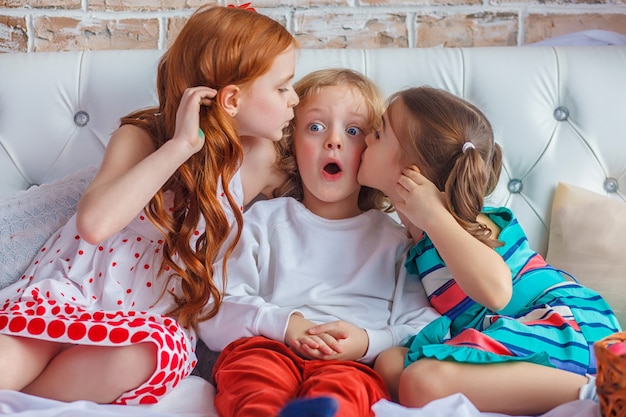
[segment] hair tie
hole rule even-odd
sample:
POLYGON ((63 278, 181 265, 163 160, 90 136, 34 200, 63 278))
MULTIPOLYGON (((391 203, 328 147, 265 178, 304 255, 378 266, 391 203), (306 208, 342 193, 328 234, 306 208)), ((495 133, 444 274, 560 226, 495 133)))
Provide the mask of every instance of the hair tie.
POLYGON ((228 4, 227 7, 230 8, 238 8, 254 12, 256 12, 256 9, 251 6, 251 2, 250 2, 237 6, 236 6, 232 4, 228 4))
POLYGON ((471 142, 468 141, 463 144, 462 149, 463 154, 465 154, 467 150, 471 148, 474 149, 475 149, 475 145, 471 142))

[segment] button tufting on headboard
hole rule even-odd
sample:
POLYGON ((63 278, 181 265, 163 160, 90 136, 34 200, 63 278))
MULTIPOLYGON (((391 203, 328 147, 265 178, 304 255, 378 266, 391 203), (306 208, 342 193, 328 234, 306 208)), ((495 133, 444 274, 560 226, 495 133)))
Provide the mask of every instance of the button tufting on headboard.
POLYGON ((619 187, 618 185, 618 181, 614 178, 606 178, 606 179, 603 184, 603 187, 607 193, 616 193, 619 187))
POLYGON ((553 114, 555 119, 559 121, 564 121, 568 119, 569 117, 569 110, 564 106, 559 106, 554 110, 553 114))
POLYGON ((74 116, 74 122, 77 126, 82 127, 86 126, 89 121, 89 115, 87 112, 83 111, 78 111, 74 116))
POLYGON ((510 193, 515 194, 521 193, 523 189, 523 182, 519 179, 511 179, 508 184, 507 187, 510 193))

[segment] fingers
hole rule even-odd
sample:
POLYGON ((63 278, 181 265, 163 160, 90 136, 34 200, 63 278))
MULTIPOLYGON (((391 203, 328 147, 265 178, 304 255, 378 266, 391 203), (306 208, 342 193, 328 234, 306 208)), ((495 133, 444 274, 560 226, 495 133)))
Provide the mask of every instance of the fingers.
POLYGON ((313 336, 310 336, 316 339, 315 341, 318 346, 317 349, 318 350, 325 355, 331 355, 337 353, 341 353, 343 350, 338 340, 332 335, 328 333, 324 333, 313 336))
POLYGON ((302 345, 298 347, 291 347, 298 355, 307 359, 328 360, 333 358, 333 355, 327 355, 316 349, 312 349, 306 345, 302 345))
POLYGON ((185 90, 183 95, 193 96, 197 96, 201 104, 209 104, 213 101, 211 99, 217 95, 217 90, 209 87, 203 86, 199 86, 195 87, 190 87, 185 90))
POLYGON ((412 189, 418 185, 414 180, 403 174, 398 179, 396 183, 396 190, 398 194, 402 199, 406 199, 409 195, 412 189))
POLYGON ((346 339, 349 335, 348 331, 342 328, 341 321, 335 321, 314 326, 310 328, 307 332, 311 335, 320 335, 326 333, 338 340, 341 339, 346 339))
POLYGON ((196 152, 203 148, 205 140, 205 135, 203 131, 199 130, 200 120, 200 107, 204 105, 211 105, 213 97, 217 94, 216 90, 208 87, 200 86, 186 89, 183 93, 176 116, 176 127, 174 137, 178 140, 186 141, 190 144, 193 151, 196 152))
POLYGON ((316 356, 327 356, 341 353, 343 349, 337 340, 329 334, 323 332, 323 334, 311 336, 304 336, 298 339, 298 343, 293 346, 305 353, 307 357, 316 356))
MULTIPOLYGON (((325 345, 322 351, 328 354, 341 353, 343 352, 343 348, 340 343, 338 338, 331 334, 327 333, 322 334, 318 335, 323 341, 325 345)), ((345 334, 344 339, 347 338, 347 334, 345 334)))
POLYGON ((404 169, 401 174, 396 183, 396 190, 400 196, 400 197, 404 199, 408 198, 410 194, 416 190, 421 186, 428 185, 430 182, 420 171, 417 167, 413 165, 404 169))
POLYGON ((404 187, 408 189, 412 186, 417 185, 421 185, 425 178, 416 166, 411 166, 406 168, 402 171, 402 175, 399 177, 398 182, 404 187))
POLYGON ((207 87, 202 86, 196 87, 187 88, 183 93, 180 104, 179 108, 184 108, 190 106, 189 109, 195 111, 199 111, 201 106, 211 106, 214 102, 213 98, 217 95, 217 90, 207 87))
POLYGON ((423 177, 420 170, 414 165, 408 167, 403 170, 403 174, 416 181, 423 177))

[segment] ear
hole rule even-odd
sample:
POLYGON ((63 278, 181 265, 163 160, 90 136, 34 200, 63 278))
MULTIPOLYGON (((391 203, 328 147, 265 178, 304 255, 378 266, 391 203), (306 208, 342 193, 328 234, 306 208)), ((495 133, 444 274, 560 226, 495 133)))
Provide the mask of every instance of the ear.
POLYGON ((221 89, 218 95, 219 103, 224 110, 230 115, 234 117, 239 109, 239 104, 241 91, 240 87, 231 84, 226 86, 221 89))

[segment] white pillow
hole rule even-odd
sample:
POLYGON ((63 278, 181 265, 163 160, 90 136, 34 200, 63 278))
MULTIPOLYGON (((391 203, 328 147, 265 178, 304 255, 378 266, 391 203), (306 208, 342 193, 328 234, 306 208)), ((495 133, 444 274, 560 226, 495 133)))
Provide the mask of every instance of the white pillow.
POLYGON ((559 183, 555 195, 552 208, 549 239, 546 261, 552 265, 572 274, 580 283, 599 292, 614 310, 622 326, 626 326, 626 293, 624 289, 626 282, 626 203, 569 184, 559 183))
POLYGON ((21 191, 0 200, 0 289, 5 287, 19 278, 41 247, 53 233, 66 223, 74 213, 79 199, 97 172, 97 166, 90 166, 67 176, 49 183, 31 187, 27 190, 21 191))

